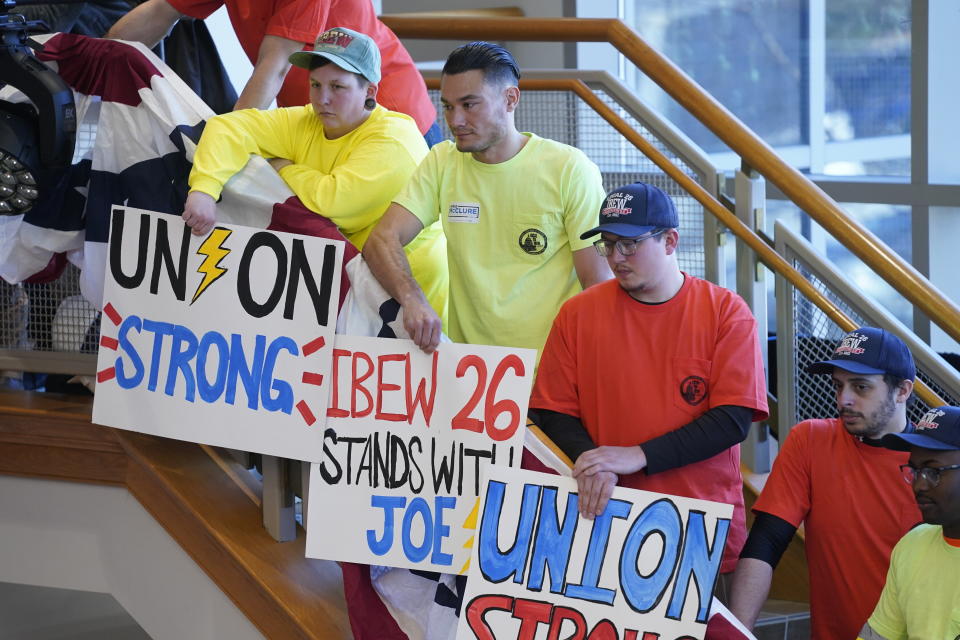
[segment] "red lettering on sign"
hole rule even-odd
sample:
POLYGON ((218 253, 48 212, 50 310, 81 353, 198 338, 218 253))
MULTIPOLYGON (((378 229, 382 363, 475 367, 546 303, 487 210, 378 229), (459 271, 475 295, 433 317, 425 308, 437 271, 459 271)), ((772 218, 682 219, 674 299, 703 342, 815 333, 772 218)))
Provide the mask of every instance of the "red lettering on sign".
POLYGON ((391 354, 378 356, 377 361, 378 374, 377 379, 377 398, 375 419, 398 422, 407 419, 407 414, 386 412, 383 411, 383 398, 384 392, 391 391, 397 391, 401 389, 400 385, 385 383, 383 379, 384 375, 384 366, 386 362, 407 362, 407 367, 409 370, 409 354, 391 354))

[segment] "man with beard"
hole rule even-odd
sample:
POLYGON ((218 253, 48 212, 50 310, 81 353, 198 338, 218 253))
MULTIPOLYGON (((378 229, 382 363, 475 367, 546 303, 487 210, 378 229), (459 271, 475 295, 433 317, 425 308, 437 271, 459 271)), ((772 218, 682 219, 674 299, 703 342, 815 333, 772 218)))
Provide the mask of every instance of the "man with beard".
POLYGON ((892 449, 910 452, 909 462, 901 467, 904 483, 913 489, 924 523, 911 531, 894 547, 885 586, 875 610, 859 634, 863 640, 891 640, 905 638, 960 638, 960 515, 960 435, 960 408, 944 406, 927 413, 917 425, 915 433, 886 435, 882 444, 892 449))
POLYGON ((912 356, 902 340, 882 329, 863 326, 845 335, 830 360, 813 363, 807 370, 815 374, 831 374, 839 412, 839 418, 806 420, 793 428, 783 445, 764 488, 753 508, 756 517, 733 578, 730 610, 748 626, 752 626, 768 593, 774 569, 801 522, 805 524, 805 545, 810 579, 812 639, 853 638, 869 616, 882 590, 891 550, 901 536, 921 519, 908 485, 901 480, 899 466, 907 462, 906 454, 884 448, 879 441, 888 434, 914 431, 905 414, 916 373, 912 356))

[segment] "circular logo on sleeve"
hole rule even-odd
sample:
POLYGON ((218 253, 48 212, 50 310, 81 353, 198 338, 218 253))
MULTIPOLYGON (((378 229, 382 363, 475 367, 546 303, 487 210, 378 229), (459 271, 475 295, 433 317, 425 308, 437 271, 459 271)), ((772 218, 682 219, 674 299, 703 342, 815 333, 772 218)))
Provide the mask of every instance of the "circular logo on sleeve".
POLYGON ((534 228, 523 230, 518 239, 520 248, 527 253, 531 255, 538 255, 544 253, 548 243, 546 235, 538 229, 534 228))
POLYGON ((701 376, 688 376, 680 383, 680 390, 681 396, 686 402, 692 406, 696 406, 706 398, 708 390, 707 383, 701 376))

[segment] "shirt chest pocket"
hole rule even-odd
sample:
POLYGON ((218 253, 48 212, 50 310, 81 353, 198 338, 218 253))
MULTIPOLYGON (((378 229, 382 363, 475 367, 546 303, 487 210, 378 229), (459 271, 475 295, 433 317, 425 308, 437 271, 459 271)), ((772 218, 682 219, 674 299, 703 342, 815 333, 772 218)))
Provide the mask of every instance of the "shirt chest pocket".
POLYGON ((710 380, 712 365, 712 360, 687 357, 674 357, 672 361, 672 368, 671 377, 672 385, 671 396, 676 407, 689 415, 699 415, 703 413, 709 408, 710 380))
POLYGON ((558 210, 517 214, 513 216, 508 240, 511 245, 511 251, 520 258, 534 262, 542 262, 554 254, 560 247, 568 244, 561 214, 558 210))

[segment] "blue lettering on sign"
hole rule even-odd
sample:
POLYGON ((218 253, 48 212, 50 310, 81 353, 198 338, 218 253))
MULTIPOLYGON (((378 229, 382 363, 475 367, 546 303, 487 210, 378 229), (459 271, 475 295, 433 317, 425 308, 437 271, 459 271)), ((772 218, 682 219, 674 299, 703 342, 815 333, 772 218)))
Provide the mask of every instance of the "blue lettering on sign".
POLYGON ((138 334, 142 329, 142 322, 139 317, 131 315, 124 319, 118 330, 118 341, 120 350, 129 358, 133 369, 132 375, 127 375, 123 359, 118 357, 115 365, 117 374, 118 385, 124 389, 130 389, 140 384, 144 375, 144 366, 142 360, 131 343, 128 334, 131 329, 135 329, 138 334))
POLYGON ((229 346, 225 338, 220 334, 214 331, 208 331, 200 340, 197 353, 197 385, 201 399, 208 403, 216 402, 220 398, 224 391, 227 373, 227 363, 229 351, 229 346), (213 361, 215 368, 215 376, 212 382, 207 378, 208 362, 210 355, 210 349, 216 347, 217 355, 213 361))
POLYGON ((588 548, 582 576, 581 584, 568 584, 564 592, 567 596, 599 603, 612 604, 615 596, 615 590, 599 587, 598 584, 605 554, 607 550, 613 518, 623 519, 627 518, 631 510, 631 503, 622 500, 610 499, 604 511, 599 515, 595 517, 588 544, 588 548))
POLYGON ((649 504, 632 525, 627 535, 620 561, 620 577, 621 587, 628 604, 635 610, 644 614, 656 607, 671 579, 677 562, 683 530, 680 514, 674 503, 666 499, 662 499, 649 504), (640 575, 636 565, 636 561, 646 540, 653 535, 659 535, 663 540, 663 548, 658 566, 648 575, 640 575))
MULTIPOLYGON (((490 480, 487 486, 477 540, 480 571, 488 581, 499 583, 510 579, 532 591, 542 591, 545 577, 549 574, 551 592, 610 606, 614 604, 619 590, 632 609, 641 613, 652 611, 670 593, 666 616, 680 620, 692 580, 698 588, 697 623, 706 622, 730 524, 729 519, 717 518, 710 543, 704 512, 690 509, 686 526, 676 504, 668 496, 646 504, 634 518, 620 547, 610 547, 611 532, 615 519, 630 519, 634 503, 612 498, 603 513, 593 519, 582 564, 571 560, 579 518, 576 493, 568 493, 562 517, 557 503, 558 487, 523 484, 518 517, 513 509, 503 524, 503 532, 512 531, 513 547, 502 552, 499 542, 507 489, 517 489, 499 481, 490 480), (600 587, 605 562, 619 555, 619 589, 600 587), (637 567, 642 555, 649 565, 656 555, 656 565, 645 574, 637 567), (582 570, 579 584, 570 582, 570 574, 580 566, 582 570), (655 536, 661 538, 662 544, 644 546, 655 536)), ((599 623, 589 635, 606 638, 609 634, 599 623)), ((581 628, 572 637, 582 638, 585 632, 581 628)), ((514 609, 514 618, 524 619, 514 609)), ((537 607, 545 603, 528 601, 537 607)), ((551 625, 550 637, 556 636, 551 625)))
POLYGON ((521 584, 524 578, 526 562, 533 532, 533 527, 538 509, 540 486, 524 484, 521 502, 521 512, 516 526, 513 545, 505 553, 499 549, 498 530, 505 492, 505 483, 497 481, 489 481, 487 489, 481 527, 478 536, 478 555, 481 572, 488 581, 495 583, 503 582, 512 576, 515 583, 521 584))
POLYGON ((382 556, 388 553, 393 547, 396 536, 396 510, 405 510, 401 520, 400 545, 407 560, 416 563, 423 562, 429 554, 432 564, 450 566, 453 560, 452 554, 443 552, 442 547, 443 540, 449 537, 450 527, 444 523, 444 511, 456 507, 457 498, 452 496, 434 496, 433 511, 427 499, 419 497, 413 498, 407 506, 407 497, 374 495, 371 498, 371 507, 383 509, 383 528, 379 535, 376 530, 366 530, 367 546, 374 555, 382 556), (423 534, 421 540, 415 541, 413 537, 414 523, 420 521, 423 534))
POLYGON ((696 583, 698 591, 698 608, 696 620, 702 623, 706 622, 717 576, 719 575, 721 561, 730 523, 726 518, 718 520, 712 546, 708 545, 706 529, 703 512, 691 510, 688 517, 683 551, 672 594, 666 613, 667 617, 679 620, 688 591, 691 576, 696 583))
POLYGON ((541 591, 546 569, 550 573, 550 592, 558 594, 562 593, 572 545, 578 522, 578 494, 569 492, 562 527, 559 521, 557 510, 557 487, 544 487, 541 500, 541 514, 538 522, 531 559, 527 588, 533 591, 541 591))
POLYGON ((289 337, 281 336, 268 341, 265 335, 253 336, 253 354, 249 354, 240 334, 232 334, 229 338, 216 331, 208 331, 200 338, 188 327, 167 322, 160 322, 129 315, 123 321, 118 329, 118 356, 115 361, 118 386, 127 390, 141 387, 146 377, 146 390, 154 392, 162 385, 163 394, 193 403, 199 398, 206 403, 214 403, 221 399, 228 404, 235 404, 239 381, 247 400, 247 407, 256 411, 261 405, 267 411, 291 414, 295 399, 292 384, 274 375, 278 361, 284 353, 297 357, 300 353, 297 343, 289 337), (138 351, 133 334, 152 334, 148 367, 138 351), (166 351, 169 355, 165 369, 160 365, 166 351))

